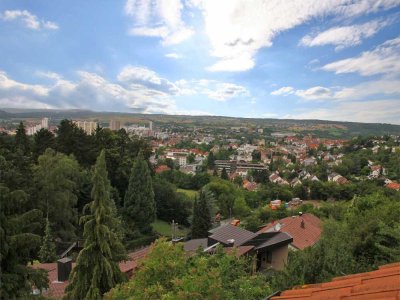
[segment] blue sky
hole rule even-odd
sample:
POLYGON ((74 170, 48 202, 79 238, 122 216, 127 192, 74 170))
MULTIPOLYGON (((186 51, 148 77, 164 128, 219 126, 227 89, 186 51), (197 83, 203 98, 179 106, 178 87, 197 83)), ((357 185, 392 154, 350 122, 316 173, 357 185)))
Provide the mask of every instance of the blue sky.
POLYGON ((111 111, 199 115, 203 114, 248 117, 316 119, 369 122, 400 123, 400 0, 250 0, 163 0, 65 1, 38 0, 34 1, 0 0, 0 107, 61 108, 79 108, 103 111, 111 111))

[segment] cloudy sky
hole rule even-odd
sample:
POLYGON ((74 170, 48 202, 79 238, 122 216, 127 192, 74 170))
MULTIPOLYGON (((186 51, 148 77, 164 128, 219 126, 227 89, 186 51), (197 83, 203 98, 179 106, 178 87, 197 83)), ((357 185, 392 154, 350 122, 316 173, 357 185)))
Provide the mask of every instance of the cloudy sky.
POLYGON ((393 123, 400 124, 400 0, 116 0, 110 1, 78 0, 0 0, 0 107, 61 108, 79 108, 106 111, 181 114, 204 114, 249 117, 318 119, 393 123))

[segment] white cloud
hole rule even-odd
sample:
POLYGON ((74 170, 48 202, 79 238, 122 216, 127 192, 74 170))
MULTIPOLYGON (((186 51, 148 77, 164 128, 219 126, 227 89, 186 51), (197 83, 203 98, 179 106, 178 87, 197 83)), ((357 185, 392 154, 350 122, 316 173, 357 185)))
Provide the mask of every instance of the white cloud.
POLYGON ((335 92, 334 98, 340 100, 361 100, 371 96, 387 95, 391 96, 396 95, 400 96, 400 80, 395 79, 383 78, 385 79, 374 80, 361 83, 351 87, 345 87, 335 92))
POLYGON ((164 45, 178 44, 189 38, 194 32, 191 28, 187 27, 182 18, 182 11, 184 6, 180 0, 127 0, 125 7, 125 13, 133 18, 133 27, 128 32, 132 35, 155 37, 161 38, 164 45))
POLYGON ((201 79, 199 80, 180 80, 176 82, 176 83, 180 90, 180 95, 204 95, 211 99, 219 101, 226 101, 234 98, 241 97, 245 97, 250 96, 250 92, 246 88, 246 87, 231 83, 221 82, 214 80, 201 79))
POLYGON ((336 74, 349 73, 358 73, 363 76, 368 76, 380 74, 400 74, 400 37, 387 41, 377 47, 371 51, 366 51, 356 57, 341 60, 324 65, 321 69, 327 71, 335 72, 336 74))
POLYGON ((342 121, 365 122, 378 122, 385 123, 400 124, 399 114, 400 115, 400 99, 385 99, 383 100, 378 100, 359 102, 351 101, 353 102, 340 102, 331 107, 315 109, 284 116, 287 118, 304 119, 312 119, 327 120, 342 121))
POLYGON ((76 108, 93 109, 94 107, 99 110, 119 111, 129 109, 136 112, 148 113, 152 112, 169 113, 177 111, 174 99, 172 99, 173 93, 165 89, 162 79, 158 82, 153 73, 142 71, 137 77, 129 76, 129 70, 125 69, 119 74, 118 78, 125 81, 118 83, 114 83, 97 74, 83 71, 77 71, 78 79, 74 81, 63 80, 61 76, 53 73, 41 74, 54 81, 48 85, 32 85, 19 82, 12 79, 4 72, 0 72, 0 105, 13 106, 12 102, 26 103, 27 106, 36 103, 34 106, 66 108, 76 108))
POLYGON ((336 46, 335 50, 340 50, 344 48, 361 44, 362 40, 373 36, 380 30, 392 22, 389 20, 382 21, 376 20, 361 24, 348 26, 334 27, 322 32, 316 34, 308 35, 302 38, 300 42, 301 45, 312 47, 315 46, 322 46, 330 44, 336 46))
POLYGON ((306 89, 296 89, 292 87, 283 87, 272 92, 271 95, 280 96, 295 95, 305 100, 324 100, 347 101, 358 101, 365 100, 373 96, 378 97, 387 96, 391 97, 396 96, 400 96, 400 80, 392 78, 382 78, 384 79, 373 80, 347 87, 327 87, 317 86, 306 89))
POLYGON ((298 96, 306 100, 318 100, 331 99, 333 95, 332 89, 328 88, 319 86, 315 86, 306 90, 298 90, 294 93, 298 96))
POLYGON ((352 0, 289 0, 285 1, 277 0, 217 0, 192 0, 192 5, 200 9, 203 15, 205 27, 205 32, 209 39, 212 48, 211 55, 217 58, 217 62, 207 69, 211 71, 244 71, 253 68, 255 64, 254 57, 260 48, 271 46, 274 38, 282 32, 295 27, 317 17, 331 16, 345 18, 349 18, 394 7, 400 5, 399 0, 382 0, 378 2, 373 0, 361 0, 356 2, 352 0))
POLYGON ((165 57, 174 59, 178 59, 182 58, 182 55, 181 55, 177 53, 168 53, 164 55, 166 56, 165 57))
POLYGON ((217 85, 215 90, 208 93, 208 97, 219 101, 224 101, 240 96, 244 96, 249 95, 249 93, 245 87, 234 84, 228 83, 221 83, 217 85))
POLYGON ((287 86, 288 87, 283 87, 278 89, 271 92, 270 94, 276 96, 283 95, 281 96, 286 96, 290 94, 293 94, 295 92, 293 87, 287 86))
POLYGON ((59 29, 58 25, 55 23, 50 21, 40 20, 39 20, 37 16, 26 10, 7 10, 3 12, 5 13, 0 14, 0 18, 4 21, 20 21, 27 28, 34 30, 55 30, 59 29))
POLYGON ((169 81, 148 68, 128 65, 121 70, 113 82, 96 73, 84 71, 77 71, 77 79, 73 81, 65 79, 59 74, 51 72, 36 72, 37 77, 46 78, 47 84, 29 84, 20 82, 13 79, 5 72, 0 70, 0 107, 23 107, 46 108, 69 108, 92 109, 110 111, 124 111, 129 110, 141 113, 190 114, 202 115, 210 113, 198 110, 181 110, 176 106, 175 97, 187 95, 203 95, 218 101, 224 101, 237 97, 250 95, 245 87, 230 83, 226 83, 212 80, 180 80, 176 82, 169 81))

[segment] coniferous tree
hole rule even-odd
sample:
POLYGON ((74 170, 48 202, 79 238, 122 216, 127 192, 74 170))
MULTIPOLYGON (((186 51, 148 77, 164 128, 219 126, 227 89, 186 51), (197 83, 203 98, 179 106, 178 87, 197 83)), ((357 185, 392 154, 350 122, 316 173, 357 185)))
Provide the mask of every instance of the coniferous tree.
POLYGON ((221 179, 228 180, 229 180, 229 177, 225 168, 223 168, 221 172, 221 179))
POLYGON ((90 211, 90 214, 82 217, 81 221, 84 225, 84 247, 78 256, 75 267, 70 276, 70 283, 66 290, 65 299, 80 299, 84 300, 101 299, 103 294, 125 279, 125 275, 121 271, 118 264, 121 261, 126 259, 126 255, 124 247, 121 242, 117 227, 119 223, 115 215, 115 207, 110 196, 110 183, 108 179, 105 160, 105 153, 103 149, 98 158, 95 167, 94 174, 92 178, 93 186, 91 194, 92 202, 88 204, 85 209, 90 211))
POLYGON ((17 128, 15 138, 16 148, 21 151, 23 155, 27 155, 29 153, 30 145, 28 137, 27 138, 25 127, 22 120, 17 128))
POLYGON ((216 176, 217 178, 218 174, 217 168, 214 168, 213 172, 213 176, 216 176))
POLYGON ((42 155, 45 151, 47 148, 51 148, 55 149, 55 137, 53 133, 46 129, 42 128, 38 132, 34 134, 33 155, 35 159, 36 160, 38 156, 42 155))
POLYGON ((34 259, 34 254, 40 246, 41 239, 37 233, 40 229, 40 224, 42 220, 42 213, 39 209, 24 210, 26 204, 28 200, 28 196, 24 191, 18 190, 11 191, 1 183, 0 188, 0 268, 0 299, 29 299, 33 285, 40 289, 48 287, 47 272, 43 270, 36 270, 29 267, 28 263, 34 259))
POLYGON ((151 232, 151 224, 154 220, 156 215, 156 210, 152 180, 147 162, 143 158, 142 152, 140 152, 132 167, 128 188, 125 194, 124 203, 124 212, 126 221, 129 225, 133 223, 142 233, 147 233, 151 232))
POLYGON ((39 254, 40 261, 43 263, 47 263, 52 262, 56 259, 56 248, 54 243, 52 239, 51 228, 50 223, 48 218, 46 218, 46 220, 45 235, 43 239, 43 243, 40 249, 39 254))
POLYGON ((192 234, 192 238, 206 238, 208 235, 208 231, 211 227, 210 205, 209 202, 211 197, 210 192, 205 191, 201 191, 198 199, 197 196, 194 203, 193 212, 193 216, 191 232, 192 234))
POLYGON ((207 158, 207 165, 208 169, 213 169, 215 165, 215 159, 214 155, 212 151, 210 151, 207 158))

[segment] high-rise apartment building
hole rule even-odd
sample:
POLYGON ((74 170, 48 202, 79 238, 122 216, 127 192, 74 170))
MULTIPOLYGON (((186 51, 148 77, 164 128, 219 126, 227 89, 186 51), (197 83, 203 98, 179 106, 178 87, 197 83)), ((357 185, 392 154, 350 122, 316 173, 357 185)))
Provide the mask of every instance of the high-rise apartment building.
POLYGON ((97 122, 89 121, 74 121, 74 122, 77 126, 78 127, 82 129, 89 135, 94 134, 95 131, 97 127, 97 122))
POLYGON ((49 125, 48 126, 49 122, 49 118, 43 118, 41 121, 41 128, 48 129, 49 125))
POLYGON ((110 123, 110 129, 113 130, 119 130, 121 129, 121 125, 120 121, 116 120, 111 120, 110 123))

